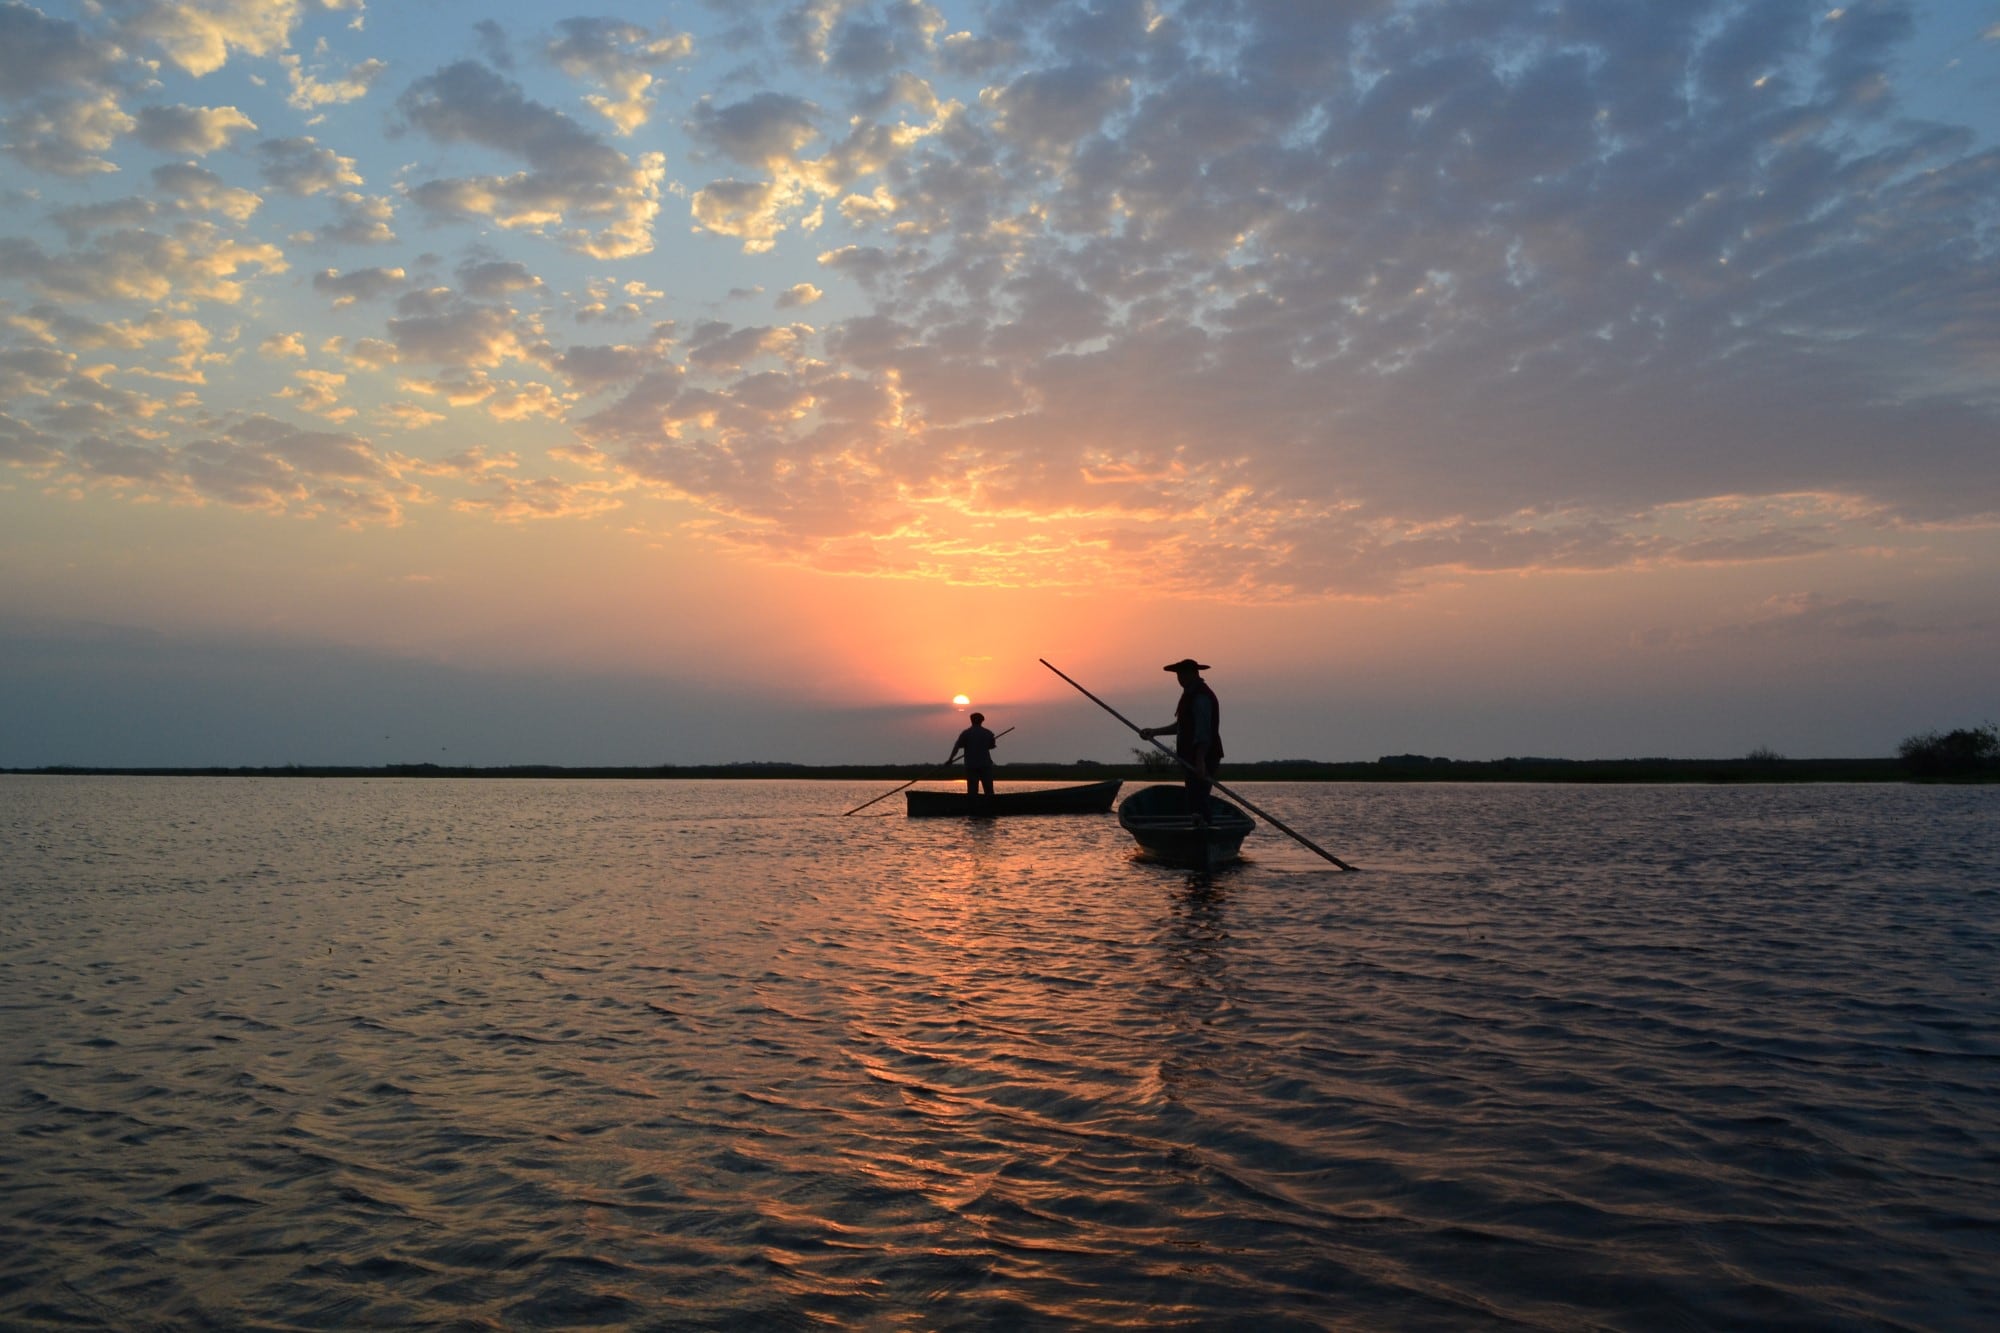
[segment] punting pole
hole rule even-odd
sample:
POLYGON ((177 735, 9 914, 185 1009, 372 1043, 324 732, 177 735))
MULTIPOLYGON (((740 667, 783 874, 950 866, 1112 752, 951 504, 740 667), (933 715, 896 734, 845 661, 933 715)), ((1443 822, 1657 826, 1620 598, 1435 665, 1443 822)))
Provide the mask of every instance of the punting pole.
MULTIPOLYGON (((1269 824, 1344 871, 1352 872, 1355 868, 1261 809, 1220 782, 1209 779, 1212 788, 1224 793, 1269 824)), ((1158 749, 1172 757, 1183 769, 1194 772, 1191 766, 1176 753, 1155 738, 1144 736, 1143 730, 1073 679, 1045 659, 1038 659, 1045 666, 1144 739, 1148 740, 1158 749)), ((1206 775, 1195 773, 1198 778, 1206 775)))
MULTIPOLYGON (((939 775, 948 770, 952 760, 948 759, 945 765, 937 769, 931 770, 885 793, 843 813, 843 815, 850 815, 856 812, 902 791, 918 782, 939 775)), ((1016 728, 1012 726, 995 735, 996 741, 1016 728)), ((958 751, 955 746, 953 754, 954 759, 958 751)))

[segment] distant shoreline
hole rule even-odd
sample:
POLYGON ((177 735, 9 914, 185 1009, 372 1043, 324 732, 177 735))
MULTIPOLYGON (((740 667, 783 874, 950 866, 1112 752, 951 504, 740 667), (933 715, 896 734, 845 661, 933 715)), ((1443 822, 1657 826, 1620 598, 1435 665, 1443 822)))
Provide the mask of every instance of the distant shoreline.
MULTIPOLYGON (((1374 761, 1340 762, 1289 760, 1227 764, 1222 775, 1225 782, 1504 782, 1594 784, 1760 784, 1902 782, 1915 780, 1898 759, 1683 759, 1571 760, 1540 758, 1464 761, 1418 756, 1396 756, 1374 761)), ((0 769, 0 774, 36 776, 569 779, 787 779, 865 781, 958 780, 961 770, 910 764, 812 765, 762 761, 697 765, 613 766, 514 765, 481 767, 430 764, 137 767, 66 765, 0 769)), ((1000 782, 1074 780, 1177 781, 1176 775, 1141 766, 1073 762, 999 764, 995 776, 1000 782)), ((2000 775, 1990 773, 1965 780, 1992 782, 2000 775)))

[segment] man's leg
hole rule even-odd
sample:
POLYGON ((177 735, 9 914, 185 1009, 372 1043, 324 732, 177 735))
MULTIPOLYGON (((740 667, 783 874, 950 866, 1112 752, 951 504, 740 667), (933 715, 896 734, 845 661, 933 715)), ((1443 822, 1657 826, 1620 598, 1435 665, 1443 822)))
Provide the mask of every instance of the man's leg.
POLYGON ((1186 775, 1184 786, 1188 814, 1198 823, 1208 823, 1209 813, 1208 803, 1211 784, 1203 777, 1199 777, 1191 772, 1186 775))

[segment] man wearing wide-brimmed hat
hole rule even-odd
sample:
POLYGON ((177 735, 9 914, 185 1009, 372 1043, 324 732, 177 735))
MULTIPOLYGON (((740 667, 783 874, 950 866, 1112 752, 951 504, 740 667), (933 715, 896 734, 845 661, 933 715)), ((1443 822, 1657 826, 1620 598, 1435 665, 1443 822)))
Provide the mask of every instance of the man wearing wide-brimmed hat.
POLYGON ((1224 752, 1219 731, 1219 699, 1199 673, 1210 668, 1189 657, 1162 668, 1175 674, 1182 688, 1173 725, 1140 730, 1144 739, 1170 734, 1176 736, 1175 753, 1182 762, 1189 810, 1198 822, 1208 822, 1209 792, 1224 752))

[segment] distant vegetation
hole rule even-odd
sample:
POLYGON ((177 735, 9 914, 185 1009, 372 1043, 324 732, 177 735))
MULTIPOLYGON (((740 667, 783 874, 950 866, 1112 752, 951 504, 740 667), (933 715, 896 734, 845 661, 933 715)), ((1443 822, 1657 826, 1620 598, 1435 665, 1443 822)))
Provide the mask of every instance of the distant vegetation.
POLYGON ((1941 733, 1936 731, 1914 735, 1901 742, 1898 751, 1901 762, 1911 776, 1924 779, 2000 776, 2000 729, 1990 722, 1982 726, 1941 733))
MULTIPOLYGON (((1761 750, 1737 759, 1698 760, 1661 758, 1582 760, 1530 757, 1469 761, 1415 754, 1386 755, 1374 761, 1333 762, 1299 759, 1224 764, 1225 783, 1271 781, 1421 782, 1618 784, 1623 783, 1711 783, 1892 782, 1913 778, 1953 777, 2000 781, 2000 765, 1993 760, 1995 732, 1987 727, 1970 734, 1985 766, 1943 773, 1919 772, 1904 758, 1789 760, 1761 750)), ((135 768, 61 766, 3 771, 52 775, 213 776, 327 778, 382 777, 400 778, 723 779, 765 778, 868 781, 956 780, 960 771, 929 764, 809 765, 772 761, 702 765, 565 767, 552 765, 469 767, 416 763, 372 767, 287 765, 280 767, 135 768)), ((1160 755, 1165 767, 1150 764, 1143 751, 1129 765, 1080 760, 1068 763, 1005 763, 995 766, 1000 781, 1099 780, 1114 777, 1137 781, 1176 781, 1168 756, 1160 755)), ((1949 739, 1969 734, 1955 732, 1939 739, 1948 755, 1966 743, 1949 739)))

